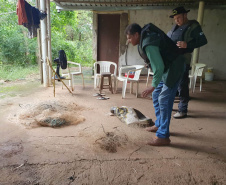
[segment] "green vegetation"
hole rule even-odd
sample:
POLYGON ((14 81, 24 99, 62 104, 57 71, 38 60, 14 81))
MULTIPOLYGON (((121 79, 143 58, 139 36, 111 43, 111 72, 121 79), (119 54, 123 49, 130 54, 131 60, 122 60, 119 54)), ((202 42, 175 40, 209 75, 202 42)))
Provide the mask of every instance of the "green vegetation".
MULTIPOLYGON (((17 0, 0 0, 0 23, 1 21, 0 32, 0 79, 7 80, 11 80, 20 79, 31 73, 39 73, 37 58, 38 49, 37 38, 28 39, 27 35, 28 31, 24 26, 18 24, 18 18, 15 12, 17 0)), ((72 61, 79 62, 84 66, 91 66, 93 61, 92 60, 92 12, 88 11, 61 11, 61 13, 57 13, 55 3, 51 2, 51 14, 52 58, 58 58, 58 51, 62 49, 66 52, 68 60, 72 61)), ((35 7, 35 2, 34 0, 30 4, 35 7)))
POLYGON ((28 75, 37 74, 39 72, 38 65, 28 65, 27 67, 23 67, 20 65, 2 65, 4 66, 0 67, 0 79, 2 79, 12 81, 19 79, 23 79, 27 77, 28 75))

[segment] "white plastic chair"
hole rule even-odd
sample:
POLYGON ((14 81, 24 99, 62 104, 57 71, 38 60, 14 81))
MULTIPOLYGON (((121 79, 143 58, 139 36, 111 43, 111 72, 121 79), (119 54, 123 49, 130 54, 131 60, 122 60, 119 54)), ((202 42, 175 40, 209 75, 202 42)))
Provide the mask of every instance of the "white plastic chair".
POLYGON ((114 72, 111 74, 111 78, 114 82, 114 92, 116 87, 116 82, 117 68, 117 64, 113 62, 109 61, 98 61, 94 63, 94 89, 101 84, 100 83, 101 73, 111 72, 111 66, 115 67, 114 68, 114 72), (98 67, 99 66, 100 71, 98 72, 97 73, 98 67))
POLYGON ((194 74, 189 75, 190 81, 190 87, 192 91, 193 94, 195 90, 196 80, 197 82, 197 77, 199 77, 200 81, 200 93, 202 90, 202 75, 203 71, 206 66, 206 64, 198 63, 194 64, 194 66, 195 70, 194 68, 194 74))
POLYGON ((119 76, 117 77, 116 88, 117 86, 116 90, 118 87, 118 81, 122 81, 123 82, 122 91, 122 98, 125 98, 126 89, 127 85, 127 82, 130 82, 130 93, 133 93, 133 83, 137 83, 136 93, 136 97, 138 97, 139 86, 139 82, 140 74, 142 70, 144 67, 144 65, 132 65, 130 66, 124 66, 120 68, 119 72, 119 76), (134 74, 134 78, 130 78, 129 75, 130 74, 134 74), (127 77, 124 76, 125 71, 127 73, 127 77))
POLYGON ((154 74, 151 69, 152 68, 148 68, 148 73, 147 78, 146 87, 148 87, 149 77, 151 74, 153 77, 154 74))
POLYGON ((74 76, 81 75, 82 79, 83 87, 84 89, 84 78, 82 70, 82 67, 80 63, 73 62, 69 61, 66 62, 71 65, 69 66, 71 67, 66 68, 69 70, 65 71, 63 69, 62 74, 63 77, 67 76, 72 80, 69 80, 69 86, 71 86, 73 92, 74 88, 74 76))

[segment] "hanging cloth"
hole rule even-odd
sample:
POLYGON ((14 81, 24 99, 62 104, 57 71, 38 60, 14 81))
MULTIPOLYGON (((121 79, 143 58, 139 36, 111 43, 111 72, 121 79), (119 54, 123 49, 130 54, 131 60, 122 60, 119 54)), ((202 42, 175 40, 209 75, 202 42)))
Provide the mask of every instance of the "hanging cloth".
POLYGON ((32 6, 28 3, 25 0, 25 9, 27 17, 28 22, 23 24, 29 31, 28 33, 28 37, 31 38, 37 37, 37 29, 38 29, 40 24, 40 20, 41 20, 45 18, 47 14, 46 13, 42 13, 36 8, 32 6))
POLYGON ((23 25, 24 23, 28 23, 27 17, 25 9, 25 1, 23 0, 18 0, 17 7, 18 22, 19 25, 23 25))
POLYGON ((36 25, 38 26, 34 25, 32 10, 32 6, 28 3, 25 1, 25 9, 28 21, 28 23, 23 24, 25 28, 26 27, 27 28, 29 32, 28 33, 28 37, 31 38, 37 37, 37 29, 39 26, 40 25, 36 25))
POLYGON ((22 25, 27 28, 29 32, 28 33, 28 37, 31 38, 37 37, 37 29, 38 29, 40 24, 40 20, 42 20, 48 15, 45 13, 43 13, 39 11, 40 10, 32 6, 24 0, 18 0, 17 6, 17 10, 18 20, 19 25, 22 25))

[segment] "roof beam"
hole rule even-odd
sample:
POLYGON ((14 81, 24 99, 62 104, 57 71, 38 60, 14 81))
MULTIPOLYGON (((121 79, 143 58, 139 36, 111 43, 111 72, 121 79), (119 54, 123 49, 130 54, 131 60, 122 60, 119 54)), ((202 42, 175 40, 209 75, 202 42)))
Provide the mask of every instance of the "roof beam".
MULTIPOLYGON (((114 10, 115 11, 122 10, 143 9, 151 9, 162 6, 166 7, 183 5, 188 6, 198 5, 199 1, 200 0, 89 0, 53 0, 58 5, 57 9, 60 10, 80 10, 78 9, 87 10, 106 11, 110 11, 114 10)), ((225 7, 226 5, 226 1, 220 0, 205 0, 205 4, 207 5, 225 7)))

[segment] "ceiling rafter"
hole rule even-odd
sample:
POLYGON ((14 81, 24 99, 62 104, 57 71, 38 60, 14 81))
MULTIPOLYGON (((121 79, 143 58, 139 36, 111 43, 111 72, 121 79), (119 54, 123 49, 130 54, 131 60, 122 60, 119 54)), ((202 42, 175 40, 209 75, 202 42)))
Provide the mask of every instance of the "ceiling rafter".
MULTIPOLYGON (((127 5, 139 5, 143 4, 148 5, 154 4, 158 3, 156 4, 174 3, 172 4, 179 3, 195 3, 200 1, 198 0, 52 0, 60 4, 63 3, 80 4, 105 4, 120 5, 118 4, 127 5)), ((205 0, 203 1, 207 4, 226 4, 226 1, 224 0, 205 0)))
MULTIPOLYGON (((130 8, 134 9, 138 8, 140 9, 157 6, 164 6, 189 5, 193 5, 198 4, 200 0, 52 0, 57 3, 58 8, 63 10, 76 9, 103 10, 106 8, 106 10, 119 10, 130 9, 130 8)), ((223 6, 221 5, 226 5, 226 0, 204 0, 205 4, 208 5, 218 5, 223 6)))

